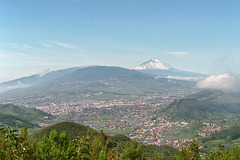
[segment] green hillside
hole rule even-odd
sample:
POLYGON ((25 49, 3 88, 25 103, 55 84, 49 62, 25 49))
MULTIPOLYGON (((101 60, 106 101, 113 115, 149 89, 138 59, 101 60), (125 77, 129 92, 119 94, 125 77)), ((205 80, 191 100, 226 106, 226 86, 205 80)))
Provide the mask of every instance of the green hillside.
MULTIPOLYGON (((100 133, 86 126, 77 123, 71 122, 62 122, 43 128, 31 135, 29 136, 30 140, 35 141, 39 143, 40 141, 44 136, 49 137, 54 130, 54 132, 56 131, 59 135, 64 132, 65 132, 68 138, 68 140, 72 140, 75 138, 83 138, 88 136, 87 132, 90 131, 91 136, 90 141, 93 142, 95 138, 99 139, 101 143, 105 144, 107 139, 109 140, 109 144, 108 145, 111 149, 115 149, 120 153, 124 152, 124 149, 126 145, 133 142, 127 136, 119 134, 117 134, 113 136, 108 136, 101 132, 100 133)), ((143 145, 142 148, 142 152, 148 157, 152 157, 154 153, 158 152, 163 153, 164 153, 165 156, 169 156, 177 153, 177 150, 172 147, 168 146, 157 146, 153 145, 147 146, 143 145)))
POLYGON ((8 126, 15 128, 22 128, 26 125, 29 128, 40 127, 36 124, 34 124, 28 121, 12 115, 6 114, 0 114, 0 124, 8 126))
MULTIPOLYGON (((179 151, 170 146, 157 146, 153 145, 147 146, 139 144, 136 140, 132 141, 127 137, 122 135, 118 135, 110 137, 103 132, 97 132, 94 134, 89 130, 85 137, 70 139, 67 131, 74 129, 71 127, 76 127, 80 129, 89 129, 89 127, 83 127, 82 125, 70 122, 62 122, 49 127, 53 129, 48 136, 43 133, 45 136, 41 139, 36 142, 30 140, 29 141, 27 127, 22 130, 20 135, 13 132, 17 132, 9 128, 0 128, 0 141, 5 143, 0 143, 0 149, 1 159, 68 159, 86 159, 91 160, 95 159, 110 160, 116 160, 114 159, 125 160, 149 159, 155 157, 152 159, 162 159, 164 154, 164 159, 169 159, 173 156, 179 151), (115 139, 116 145, 110 145, 110 139, 115 139), (64 132, 57 132, 56 129, 64 132), (9 137, 7 139, 4 137, 9 137)), ((44 131, 48 132, 49 128, 48 126, 44 131)))
POLYGON ((74 138, 86 136, 87 134, 88 129, 94 133, 96 133, 98 132, 88 127, 77 123, 71 122, 59 122, 59 123, 43 128, 36 132, 31 135, 30 138, 31 139, 35 141, 38 141, 44 137, 45 134, 45 136, 49 136, 49 135, 52 130, 56 130, 59 133, 66 132, 67 136, 68 134, 69 139, 73 139, 74 138))
MULTIPOLYGON (((109 145, 109 139, 112 138, 101 132, 96 136, 89 131, 86 136, 79 139, 69 140, 66 129, 62 134, 53 129, 50 134, 39 140, 37 143, 30 140, 29 141, 27 127, 22 130, 20 135, 14 133, 17 132, 9 128, 0 128, 0 143, 0 149, 1 159, 76 159, 89 159, 117 160, 163 160, 163 159, 170 160, 188 160, 192 159, 196 160, 207 159, 232 159, 236 160, 240 158, 240 150, 239 146, 230 145, 226 148, 220 144, 218 148, 207 148, 195 142, 189 142, 188 147, 185 147, 178 150, 170 146, 141 145, 136 141, 130 141, 124 136, 118 135, 114 137, 118 142, 116 146, 109 145)), ((55 129, 60 127, 79 125, 71 122, 63 122, 53 125, 55 129)), ((234 132, 239 132, 239 126, 235 126, 229 129, 234 132)), ((72 129, 71 127, 67 127, 67 129, 72 129)), ((220 134, 224 132, 221 131, 220 134)))
POLYGON ((176 100, 170 104, 160 112, 174 120, 185 120, 190 121, 194 119, 215 119, 221 116, 227 112, 226 107, 222 104, 206 100, 188 99, 179 99, 181 100, 176 100))
POLYGON ((31 108, 23 106, 17 106, 13 104, 0 104, 0 124, 11 127, 11 128, 18 129, 23 128, 26 124, 30 131, 31 133, 36 130, 40 128, 40 127, 37 123, 36 125, 36 121, 44 122, 46 121, 45 118, 48 119, 54 116, 34 108, 31 108))
POLYGON ((154 145, 145 145, 143 146, 142 147, 143 152, 146 154, 146 157, 152 157, 154 154, 159 153, 162 155, 164 155, 165 159, 171 159, 167 157, 170 157, 177 154, 178 153, 178 149, 171 147, 173 146, 164 145, 160 146, 154 145))
POLYGON ((203 138, 203 142, 206 142, 212 140, 224 140, 228 142, 231 142, 232 141, 240 138, 240 125, 238 124, 239 125, 234 125, 230 127, 224 129, 220 131, 214 133, 210 136, 204 139, 203 138))
POLYGON ((214 102, 225 105, 227 110, 232 113, 240 113, 240 93, 238 92, 224 92, 217 90, 205 90, 203 91, 202 91, 187 97, 188 98, 192 98, 200 100, 207 100, 213 102, 214 102))
POLYGON ((7 114, 19 117, 20 118, 30 121, 36 120, 37 121, 42 121, 44 117, 53 117, 50 114, 46 113, 35 108, 33 108, 22 106, 17 106, 13 104, 0 104, 0 113, 3 114, 7 114))
POLYGON ((130 141, 130 138, 124 135, 120 134, 117 134, 113 136, 112 135, 111 139, 117 142, 126 141, 130 141))
POLYGON ((195 120, 190 121, 187 127, 183 129, 181 129, 177 135, 176 134, 175 139, 180 139, 189 138, 189 139, 194 137, 198 137, 198 133, 202 130, 203 126, 203 120, 197 119, 193 119, 195 120))
POLYGON ((198 142, 202 147, 203 145, 202 152, 208 153, 210 149, 211 150, 215 150, 218 148, 219 144, 223 144, 226 148, 230 148, 234 145, 240 146, 240 124, 236 124, 231 126, 230 126, 214 133, 204 138, 199 140, 198 142))

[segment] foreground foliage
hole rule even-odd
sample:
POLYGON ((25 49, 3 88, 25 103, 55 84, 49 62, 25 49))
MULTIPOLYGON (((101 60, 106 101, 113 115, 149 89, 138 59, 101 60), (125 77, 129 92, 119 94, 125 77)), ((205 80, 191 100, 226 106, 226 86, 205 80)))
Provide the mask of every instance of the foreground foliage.
POLYGON ((213 160, 223 160, 227 159, 236 160, 240 159, 240 148, 237 146, 235 146, 230 149, 225 149, 223 145, 219 145, 219 149, 211 152, 205 155, 204 157, 200 155, 200 148, 198 144, 192 141, 187 148, 180 149, 178 154, 172 155, 164 155, 164 153, 160 151, 156 152, 152 157, 147 157, 143 151, 143 147, 136 141, 128 141, 123 137, 117 136, 119 141, 124 138, 126 140, 121 143, 122 147, 119 147, 110 143, 109 136, 105 135, 102 130, 98 135, 88 130, 87 135, 83 137, 69 140, 65 131, 60 134, 55 130, 52 130, 48 136, 44 136, 39 142, 33 142, 28 139, 28 134, 27 127, 23 128, 20 134, 16 134, 16 130, 12 130, 11 128, 3 128, 3 126, 0 130, 0 159, 32 159, 43 160, 58 159, 62 160, 67 159, 96 160, 143 160, 147 159, 158 160, 168 159, 177 160, 198 160, 202 159, 213 160))

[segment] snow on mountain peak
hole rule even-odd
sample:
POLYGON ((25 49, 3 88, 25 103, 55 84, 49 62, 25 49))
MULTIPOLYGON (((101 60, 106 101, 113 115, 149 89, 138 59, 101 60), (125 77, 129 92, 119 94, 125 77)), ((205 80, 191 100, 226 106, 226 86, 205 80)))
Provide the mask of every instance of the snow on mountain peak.
POLYGON ((171 65, 163 63, 164 62, 161 62, 157 59, 152 59, 150 60, 145 62, 139 66, 132 67, 131 69, 136 70, 157 70, 155 69, 165 70, 174 69, 171 65))

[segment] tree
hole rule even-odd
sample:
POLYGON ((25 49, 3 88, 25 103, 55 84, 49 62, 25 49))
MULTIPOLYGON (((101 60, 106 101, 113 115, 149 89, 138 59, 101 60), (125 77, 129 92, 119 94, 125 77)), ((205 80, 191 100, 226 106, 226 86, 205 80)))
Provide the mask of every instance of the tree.
POLYGON ((183 148, 180 150, 179 151, 179 155, 174 157, 173 159, 176 160, 200 160, 200 152, 199 154, 200 150, 199 145, 195 142, 191 142, 187 148, 183 148))
POLYGON ((225 159, 229 160, 227 159, 235 160, 239 160, 240 158, 240 148, 237 146, 236 145, 231 148, 230 150, 226 149, 225 149, 223 145, 219 144, 219 149, 217 151, 213 151, 209 153, 206 157, 207 160, 227 160, 225 159))
POLYGON ((38 159, 42 159, 46 160, 51 159, 73 159, 77 154, 75 153, 75 149, 72 145, 70 141, 67 141, 67 136, 65 132, 61 133, 59 137, 59 135, 57 131, 53 130, 52 132, 51 130, 49 137, 44 136, 39 144, 38 144, 36 152, 36 156, 38 159))
POLYGON ((23 136, 19 135, 16 132, 18 131, 7 127, 8 128, 0 128, 0 155, 1 159, 34 159, 34 154, 35 150, 33 146, 30 142, 27 137, 27 127, 25 127, 22 133, 23 136))
POLYGON ((134 160, 141 160, 145 159, 145 157, 142 152, 141 145, 139 145, 137 141, 132 141, 134 142, 127 142, 127 143, 124 149, 123 150, 122 157, 123 159, 134 160))
POLYGON ((164 160, 163 154, 157 153, 155 153, 151 160, 164 160))

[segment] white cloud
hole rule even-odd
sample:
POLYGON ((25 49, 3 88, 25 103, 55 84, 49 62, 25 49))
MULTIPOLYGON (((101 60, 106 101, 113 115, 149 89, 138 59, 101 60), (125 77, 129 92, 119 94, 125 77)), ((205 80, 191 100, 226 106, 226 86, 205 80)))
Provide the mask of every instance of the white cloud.
POLYGON ((24 53, 22 52, 10 51, 4 50, 0 50, 0 65, 6 65, 4 64, 11 65, 16 63, 16 62, 21 64, 22 63, 28 61, 33 61, 31 60, 35 59, 39 57, 33 55, 24 53))
POLYGON ((19 80, 16 85, 10 86, 1 86, 0 89, 0 93, 4 93, 3 92, 15 89, 22 88, 30 87, 32 85, 28 85, 22 84, 19 80))
POLYGON ((51 43, 49 44, 46 43, 42 44, 46 47, 49 47, 54 44, 54 45, 65 48, 70 49, 74 49, 78 48, 78 47, 74 45, 61 42, 57 41, 48 40, 47 42, 51 43))
POLYGON ((50 69, 45 69, 47 70, 40 71, 36 73, 40 75, 40 76, 44 76, 46 74, 50 72, 50 69))
POLYGON ((12 43, 8 42, 10 43, 6 43, 5 46, 9 48, 20 49, 32 49, 35 48, 27 44, 22 44, 12 43))
POLYGON ((27 76, 23 73, 22 74, 17 72, 24 72, 23 71, 36 73, 37 70, 42 70, 46 68, 57 69, 65 68, 69 67, 85 65, 86 64, 87 54, 82 51, 83 49, 77 46, 56 41, 41 40, 40 45, 42 45, 40 48, 23 44, 11 43, 7 43, 7 42, 0 44, 0 73, 0 82, 6 81, 18 78, 22 76, 27 76))
POLYGON ((238 75, 234 75, 230 73, 221 73, 223 74, 216 75, 212 75, 208 77, 203 80, 202 80, 197 83, 197 87, 205 89, 216 89, 232 91, 240 91, 240 76, 238 75))
POLYGON ((174 79, 180 80, 191 81, 198 81, 203 79, 203 77, 184 77, 172 76, 168 76, 165 78, 174 79))
POLYGON ((163 53, 177 56, 182 57, 188 54, 188 52, 180 51, 176 51, 174 52, 165 52, 163 53))
POLYGON ((43 42, 43 46, 48 48, 52 47, 50 44, 44 43, 43 42))

